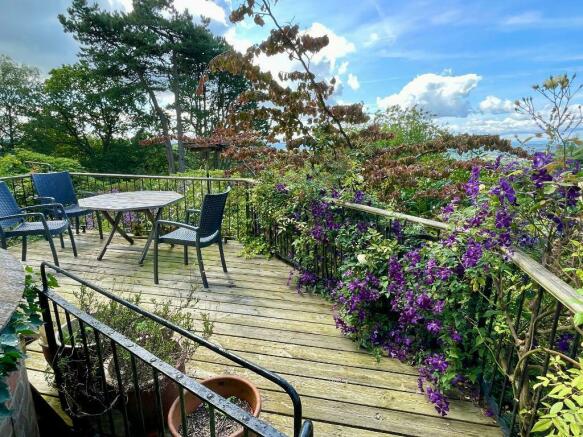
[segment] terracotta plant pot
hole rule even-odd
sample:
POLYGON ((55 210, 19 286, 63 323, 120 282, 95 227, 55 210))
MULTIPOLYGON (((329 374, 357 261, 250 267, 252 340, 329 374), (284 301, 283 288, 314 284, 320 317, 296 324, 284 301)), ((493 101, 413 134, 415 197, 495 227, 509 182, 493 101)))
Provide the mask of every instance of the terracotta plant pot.
MULTIPOLYGON (((258 417, 261 410, 261 398, 258 389, 250 382, 243 378, 235 376, 219 376, 206 379, 200 383, 226 399, 233 396, 245 401, 249 404, 252 410, 252 415, 258 417)), ((183 437, 178 431, 182 424, 181 416, 180 399, 176 398, 170 409, 168 416, 168 427, 173 437, 183 437)), ((188 415, 197 410, 202 403, 202 401, 190 393, 185 391, 184 399, 186 415, 188 415)), ((243 428, 227 437, 243 437, 243 428)))

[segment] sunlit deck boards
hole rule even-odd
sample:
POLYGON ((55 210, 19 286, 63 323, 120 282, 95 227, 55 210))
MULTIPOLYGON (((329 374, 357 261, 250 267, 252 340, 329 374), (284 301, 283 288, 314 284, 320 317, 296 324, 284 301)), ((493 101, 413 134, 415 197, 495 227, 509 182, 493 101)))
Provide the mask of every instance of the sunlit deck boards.
MULTIPOLYGON (((440 418, 433 408, 417 390, 416 369, 395 360, 383 359, 378 363, 371 355, 357 349, 354 343, 341 335, 334 325, 331 304, 319 297, 307 294, 299 295, 293 287, 286 286, 290 268, 278 260, 246 259, 239 256, 241 245, 230 241, 225 247, 229 274, 222 273, 216 246, 203 249, 210 289, 197 287, 193 295, 199 299, 197 310, 208 312, 214 321, 213 341, 236 353, 280 374, 296 387, 302 398, 305 417, 315 421, 315 436, 373 437, 384 435, 437 436, 490 436, 502 434, 494 423, 469 401, 452 401, 448 418, 440 418)), ((77 237, 79 258, 74 259, 69 248, 58 251, 62 267, 100 285, 118 292, 142 292, 145 297, 183 299, 193 283, 199 284, 196 265, 184 266, 182 262, 182 248, 161 245, 161 274, 159 287, 153 284, 151 252, 143 266, 137 265, 143 240, 132 246, 120 238, 114 240, 102 262, 96 260, 101 243, 96 234, 89 233, 77 237)), ((222 373, 240 374, 253 380, 261 390, 264 402, 261 417, 285 432, 291 433, 291 404, 286 396, 272 384, 230 364, 209 351, 199 347, 187 370, 190 375, 200 378, 222 373)), ((56 400, 44 380, 45 363, 39 349, 34 344, 30 347, 28 365, 31 381, 41 393, 56 400)), ((28 264, 36 267, 49 253, 46 242, 40 241, 30 244, 28 264)), ((72 299, 71 291, 76 287, 62 277, 59 293, 72 299)), ((19 245, 11 249, 18 255, 19 245)))

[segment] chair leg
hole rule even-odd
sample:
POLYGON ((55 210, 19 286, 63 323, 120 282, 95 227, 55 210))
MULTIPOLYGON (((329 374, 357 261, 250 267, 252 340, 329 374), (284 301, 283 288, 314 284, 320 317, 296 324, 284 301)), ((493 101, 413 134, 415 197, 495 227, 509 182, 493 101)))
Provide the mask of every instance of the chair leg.
POLYGON ((75 224, 76 234, 79 234, 80 226, 80 221, 79 217, 75 217, 75 224))
POLYGON ((26 261, 27 251, 27 237, 26 235, 22 237, 22 261, 26 261))
POLYGON ((222 266, 224 272, 227 273, 227 268, 225 259, 224 255, 223 244, 221 239, 219 238, 218 244, 219 248, 220 255, 222 266))
MULTIPOLYGON (((68 232, 70 239, 72 247, 73 253, 74 253, 74 257, 77 257, 78 255, 76 245, 71 227, 69 224, 68 228, 68 232)), ((61 239, 63 238, 61 233, 61 239)))
POLYGON ((65 247, 64 239, 62 234, 59 234, 60 244, 62 249, 66 248, 65 247))
POLYGON ((158 255, 159 257, 158 250, 158 245, 159 247, 158 240, 158 236, 156 235, 154 239, 154 261, 153 259, 154 267, 154 282, 155 284, 159 284, 159 267, 158 262, 159 264, 158 255))
POLYGON ((202 255, 200 247, 197 244, 196 249, 197 255, 200 272, 204 288, 209 288, 207 279, 202 258, 202 255))
POLYGON ((52 236, 49 234, 47 235, 46 236, 47 241, 48 240, 53 257, 54 262, 56 266, 59 266, 58 256, 57 253, 52 236))
POLYGON ((188 265, 189 261, 188 256, 188 247, 185 243, 184 248, 184 264, 187 265, 188 265))
POLYGON ((97 211, 96 212, 96 217, 99 234, 101 240, 103 240, 103 231, 101 218, 101 214, 97 211))

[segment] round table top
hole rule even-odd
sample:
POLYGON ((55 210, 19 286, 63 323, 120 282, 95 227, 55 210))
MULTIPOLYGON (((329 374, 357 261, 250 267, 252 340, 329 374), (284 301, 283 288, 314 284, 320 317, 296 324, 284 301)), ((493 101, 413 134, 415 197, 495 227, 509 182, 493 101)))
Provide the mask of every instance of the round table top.
POLYGON ((88 209, 103 211, 130 211, 154 209, 161 208, 176 202, 182 199, 184 195, 171 191, 131 191, 129 192, 120 192, 103 194, 90 197, 79 200, 79 206, 88 209))
POLYGON ((23 268, 19 260, 18 260, 5 250, 0 249, 0 278, 2 278, 2 285, 0 285, 0 331, 4 328, 19 304, 23 295, 25 284, 25 276, 23 268))

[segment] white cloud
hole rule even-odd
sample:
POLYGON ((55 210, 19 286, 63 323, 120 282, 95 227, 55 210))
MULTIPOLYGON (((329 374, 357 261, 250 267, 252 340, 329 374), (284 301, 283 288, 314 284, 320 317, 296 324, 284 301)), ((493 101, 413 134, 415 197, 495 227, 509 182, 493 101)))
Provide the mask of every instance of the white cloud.
POLYGON ((319 37, 327 35, 329 39, 329 44, 319 52, 314 55, 312 62, 318 64, 324 62, 329 63, 331 68, 334 68, 337 59, 345 57, 356 50, 355 45, 344 37, 338 35, 321 23, 314 22, 311 27, 304 32, 313 37, 319 37))
POLYGON ((374 45, 380 38, 379 34, 376 32, 372 32, 364 43, 365 46, 368 47, 374 45))
POLYGON ((536 11, 529 11, 516 15, 510 16, 503 20, 503 24, 512 26, 521 25, 528 25, 538 23, 541 19, 541 14, 536 11))
POLYGON ((360 88, 360 84, 358 79, 356 75, 354 75, 351 73, 349 73, 347 81, 348 86, 353 90, 356 90, 360 88))
MULTIPOLYGON (((335 76, 337 81, 336 87, 337 93, 340 93, 341 87, 340 75, 346 75, 349 63, 346 61, 339 62, 357 49, 355 45, 344 37, 336 34, 330 29, 320 23, 313 23, 309 28, 302 31, 301 34, 308 34, 314 37, 319 37, 328 34, 329 44, 313 56, 310 63, 312 71, 319 77, 329 80, 335 76)), ((275 79, 279 73, 285 73, 297 70, 301 70, 301 66, 296 60, 290 60, 288 54, 279 54, 272 56, 267 56, 262 54, 255 60, 262 70, 271 72, 275 79)), ((246 32, 238 25, 230 28, 223 35, 228 43, 232 45, 234 49, 240 52, 244 52, 254 43, 240 34, 246 32)), ((358 80, 355 75, 351 82, 358 87, 358 80)))
POLYGON ((437 116, 445 116, 464 117, 468 115, 470 111, 468 96, 481 80, 481 76, 474 74, 469 74, 457 76, 449 76, 427 73, 417 77, 404 86, 400 92, 383 98, 377 97, 377 107, 382 108, 397 105, 403 107, 418 106, 437 116))
POLYGON ((243 54, 253 43, 249 40, 237 34, 237 27, 231 26, 226 32, 223 36, 228 43, 237 51, 243 54))
MULTIPOLYGON (((195 17, 203 16, 223 24, 227 26, 226 18, 226 14, 224 9, 212 0, 174 0, 174 6, 179 11, 187 10, 195 17)), ((132 0, 107 0, 112 8, 117 8, 121 6, 121 8, 128 12, 134 9, 133 8, 132 0)))
POLYGON ((506 135, 531 135, 538 131, 536 124, 530 119, 520 114, 514 113, 503 116, 497 116, 478 114, 473 114, 466 118, 454 120, 453 122, 448 123, 448 127, 457 132, 477 134, 506 135))
POLYGON ((174 5, 178 11, 188 9, 193 16, 203 16, 223 24, 227 25, 225 10, 212 0, 174 0, 174 5))
POLYGON ((482 113, 486 113, 497 114, 513 112, 515 106, 512 101, 507 99, 503 100, 495 96, 489 95, 483 100, 479 103, 479 108, 482 113))

